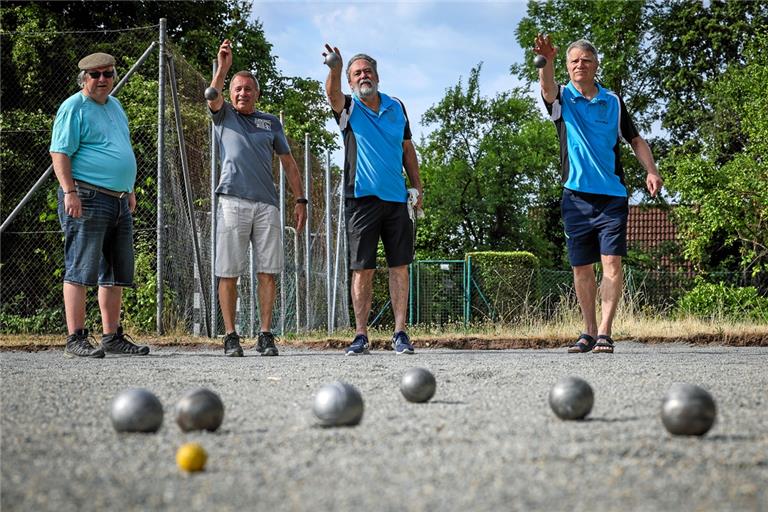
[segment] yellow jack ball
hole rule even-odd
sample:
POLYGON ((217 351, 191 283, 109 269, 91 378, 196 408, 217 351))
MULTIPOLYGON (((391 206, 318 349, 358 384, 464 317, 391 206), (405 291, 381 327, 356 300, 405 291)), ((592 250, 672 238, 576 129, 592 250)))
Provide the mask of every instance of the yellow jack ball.
POLYGON ((187 443, 179 447, 176 456, 176 462, 180 469, 189 472, 203 471, 207 460, 207 454, 203 447, 198 443, 187 443))

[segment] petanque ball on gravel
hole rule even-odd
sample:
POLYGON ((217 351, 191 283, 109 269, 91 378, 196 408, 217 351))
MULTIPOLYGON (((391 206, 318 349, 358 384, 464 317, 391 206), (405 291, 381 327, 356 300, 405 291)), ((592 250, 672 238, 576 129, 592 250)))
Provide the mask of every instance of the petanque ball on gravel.
POLYGON ((411 368, 406 371, 403 376, 401 382, 400 389, 403 395, 408 401, 413 402, 420 403, 429 401, 434 395, 436 390, 436 381, 434 375, 428 370, 424 368, 411 368))
POLYGON ((364 410, 363 398, 358 389, 350 384, 339 381, 321 386, 315 396, 313 406, 313 413, 321 426, 350 426, 357 425, 361 420, 364 410))
POLYGON ((701 387, 685 383, 675 383, 669 389, 662 402, 661 419, 667 431, 674 435, 702 436, 713 426, 716 417, 716 404, 710 393, 701 387))
POLYGON ((114 399, 111 406, 111 420, 116 432, 156 432, 161 427, 164 413, 161 402, 151 391, 141 388, 129 388, 119 393, 114 399))
POLYGON ((176 421, 180 428, 186 432, 199 430, 216 431, 222 423, 224 414, 224 406, 219 396, 214 392, 205 388, 197 388, 186 393, 179 401, 176 406, 176 421))
POLYGON ((594 403, 594 394, 590 385, 584 380, 578 377, 570 376, 558 381, 551 389, 549 395, 549 404, 555 414, 560 418, 564 420, 579 420, 585 418, 590 412, 594 403))

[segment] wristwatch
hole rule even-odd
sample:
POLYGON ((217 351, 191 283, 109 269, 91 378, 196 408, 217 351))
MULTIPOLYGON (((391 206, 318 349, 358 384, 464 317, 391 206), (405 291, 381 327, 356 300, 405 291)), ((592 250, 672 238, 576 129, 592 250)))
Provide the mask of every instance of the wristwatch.
POLYGON ((296 204, 308 204, 308 199, 302 197, 296 199, 296 204))

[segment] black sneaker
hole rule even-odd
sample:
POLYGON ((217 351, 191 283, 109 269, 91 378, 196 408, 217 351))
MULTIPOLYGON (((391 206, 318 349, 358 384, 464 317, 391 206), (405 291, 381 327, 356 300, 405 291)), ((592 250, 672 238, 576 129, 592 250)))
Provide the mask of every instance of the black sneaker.
POLYGON ((75 333, 68 336, 64 352, 64 355, 68 357, 80 357, 101 358, 105 358, 105 352, 99 347, 95 347, 91 344, 90 340, 96 341, 89 334, 88 329, 77 329, 75 333))
POLYGON ((125 355, 145 355, 149 354, 150 350, 149 346, 138 345, 134 343, 132 338, 123 332, 122 326, 118 326, 116 333, 103 335, 101 341, 101 345, 105 353, 125 355))
POLYGON ((257 352, 261 353, 262 356, 278 356, 278 350, 275 344, 274 335, 270 332, 259 332, 257 344, 255 348, 257 352))
POLYGON ((407 334, 403 331, 399 331, 393 335, 392 342, 392 347, 396 354, 414 354, 414 348, 407 334))
POLYGON ((240 338, 238 334, 233 331, 233 332, 226 334, 224 338, 224 346, 225 356, 232 357, 243 357, 243 350, 240 344, 240 338))
POLYGON ((345 355, 350 356, 360 355, 369 353, 369 341, 366 335, 362 334, 358 334, 354 339, 351 345, 345 349, 345 355))

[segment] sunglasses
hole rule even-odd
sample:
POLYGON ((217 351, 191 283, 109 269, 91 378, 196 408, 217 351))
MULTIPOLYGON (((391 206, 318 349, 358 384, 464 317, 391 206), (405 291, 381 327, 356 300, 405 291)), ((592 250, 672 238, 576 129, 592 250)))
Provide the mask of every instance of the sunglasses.
POLYGON ((93 79, 99 79, 102 75, 106 78, 113 78, 116 72, 112 71, 94 71, 92 72, 87 72, 88 75, 93 79))

